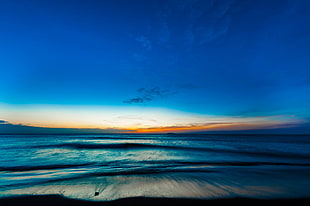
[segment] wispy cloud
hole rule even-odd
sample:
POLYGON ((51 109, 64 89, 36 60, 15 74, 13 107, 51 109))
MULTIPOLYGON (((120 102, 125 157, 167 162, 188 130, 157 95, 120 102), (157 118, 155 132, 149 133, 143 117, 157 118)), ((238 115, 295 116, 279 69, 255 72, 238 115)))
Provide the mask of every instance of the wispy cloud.
POLYGON ((123 101, 124 103, 133 104, 138 104, 147 103, 152 101, 157 98, 168 96, 176 93, 169 90, 165 90, 158 87, 154 87, 150 89, 145 88, 141 88, 137 90, 138 94, 136 97, 123 101))
POLYGON ((222 1, 193 1, 179 1, 177 5, 175 5, 175 2, 169 1, 166 4, 158 13, 160 23, 161 27, 160 37, 159 38, 160 42, 166 43, 169 39, 173 40, 183 35, 186 44, 190 44, 188 46, 200 45, 205 44, 222 36, 229 30, 231 19, 231 15, 235 7, 233 5, 237 4, 234 0, 222 1), (179 19, 183 22, 183 26, 177 32, 173 32, 173 28, 169 27, 169 22, 175 19, 179 19))
POLYGON ((189 28, 188 26, 187 35, 188 41, 194 43, 198 45, 202 45, 214 40, 226 34, 230 26, 231 18, 230 14, 232 9, 233 0, 229 1, 214 1, 212 5, 206 4, 198 12, 196 8, 201 8, 197 7, 197 3, 193 4, 189 14, 191 18, 191 22, 189 28), (207 19, 207 21, 201 21, 201 17, 207 19), (195 38, 196 42, 192 42, 195 38))
POLYGON ((138 36, 136 39, 136 41, 140 43, 143 48, 147 50, 151 50, 152 48, 152 44, 150 40, 145 36, 138 36))

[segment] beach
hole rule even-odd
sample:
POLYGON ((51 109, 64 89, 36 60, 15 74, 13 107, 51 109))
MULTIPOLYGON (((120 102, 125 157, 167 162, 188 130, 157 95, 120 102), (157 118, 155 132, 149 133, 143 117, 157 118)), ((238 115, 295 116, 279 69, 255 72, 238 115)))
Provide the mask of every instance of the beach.
POLYGON ((104 206, 151 206, 174 205, 181 206, 185 205, 198 206, 227 206, 231 205, 246 206, 250 205, 253 206, 262 206, 260 205, 269 206, 282 206, 286 205, 303 206, 310 205, 310 198, 288 199, 264 199, 242 198, 216 199, 195 199, 173 198, 151 198, 141 197, 127 198, 111 201, 90 201, 80 200, 65 198, 61 196, 57 195, 35 195, 33 196, 25 196, 5 198, 0 199, 0 204, 4 206, 8 205, 9 206, 21 205, 22 206, 42 206, 40 205, 49 206, 104 206))

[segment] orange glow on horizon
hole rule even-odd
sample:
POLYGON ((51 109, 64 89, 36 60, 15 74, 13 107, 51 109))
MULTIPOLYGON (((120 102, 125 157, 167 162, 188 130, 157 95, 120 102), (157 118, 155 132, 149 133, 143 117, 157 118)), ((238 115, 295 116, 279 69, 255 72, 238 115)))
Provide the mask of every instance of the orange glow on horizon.
POLYGON ((243 130, 281 128, 298 126, 306 121, 299 117, 290 115, 281 115, 259 116, 249 117, 235 116, 213 115, 190 113, 162 108, 126 107, 108 107, 104 106, 90 107, 82 107, 66 105, 60 106, 54 105, 37 105, 31 106, 0 104, 0 114, 2 119, 12 125, 39 127, 39 128, 72 129, 82 131, 93 132, 97 133, 101 132, 130 133, 174 133, 208 131, 243 130))
MULTIPOLYGON (((75 125, 75 127, 72 125, 62 125, 62 127, 56 127, 63 129, 73 129, 98 130, 104 132, 104 130, 118 130, 117 134, 118 133, 133 133, 131 134, 138 133, 175 133, 192 132, 215 131, 228 131, 226 130, 237 131, 248 130, 259 129, 278 128, 293 127, 294 125, 289 126, 283 124, 279 122, 267 122, 261 123, 263 122, 252 124, 254 123, 242 123, 239 122, 235 123, 213 123, 201 125, 192 125, 188 126, 184 125, 180 126, 163 126, 159 127, 139 128, 112 127, 96 127, 92 126, 88 127, 80 127, 80 125, 75 125)), ((30 126, 44 128, 56 128, 52 126, 32 125, 27 125, 30 126)))
POLYGON ((193 132, 214 131, 225 131, 229 130, 236 131, 248 130, 257 129, 267 129, 271 127, 274 128, 280 128, 287 127, 280 124, 271 125, 267 124, 262 124, 254 125, 243 123, 245 124, 235 123, 221 123, 217 124, 213 124, 196 126, 176 126, 145 128, 138 128, 132 129, 134 128, 127 129, 130 130, 124 133, 171 133, 193 132))

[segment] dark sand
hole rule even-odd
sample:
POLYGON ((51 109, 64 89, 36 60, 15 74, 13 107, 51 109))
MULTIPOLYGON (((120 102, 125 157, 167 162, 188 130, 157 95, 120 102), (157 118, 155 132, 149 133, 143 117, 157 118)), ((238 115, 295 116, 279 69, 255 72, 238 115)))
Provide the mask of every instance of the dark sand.
POLYGON ((183 206, 187 205, 192 206, 229 206, 233 205, 240 206, 282 206, 288 205, 297 206, 306 206, 310 205, 310 198, 296 199, 257 199, 243 198, 221 199, 202 200, 200 199, 188 199, 166 198, 146 198, 144 197, 128 198, 111 201, 103 202, 78 200, 65 198, 61 196, 53 195, 36 195, 31 196, 25 196, 5 198, 0 199, 0 206, 13 206, 17 205, 24 206, 63 206, 100 206, 98 205, 107 206, 121 206, 125 205, 134 206, 155 206, 172 205, 183 206))

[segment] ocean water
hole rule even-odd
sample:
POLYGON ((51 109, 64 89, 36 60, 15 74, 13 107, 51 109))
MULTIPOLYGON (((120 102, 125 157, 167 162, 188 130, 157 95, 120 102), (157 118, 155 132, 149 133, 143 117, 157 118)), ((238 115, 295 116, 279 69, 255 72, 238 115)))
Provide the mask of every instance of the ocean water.
POLYGON ((118 198, 144 196, 149 197, 215 198, 243 197, 266 198, 291 198, 310 197, 310 136, 304 135, 209 135, 187 134, 144 135, 131 134, 108 134, 104 135, 0 135, 0 197, 35 194, 59 194, 67 197, 91 200, 113 200, 118 198))

